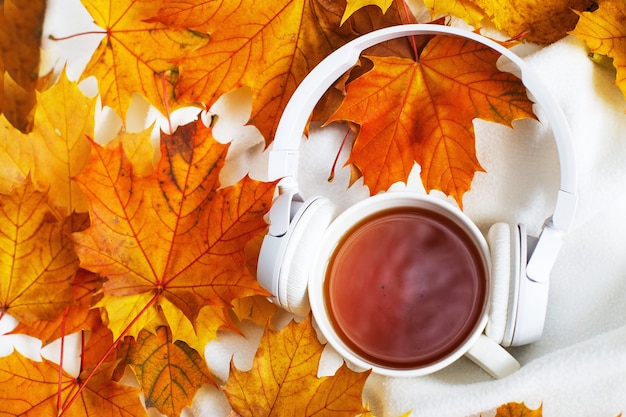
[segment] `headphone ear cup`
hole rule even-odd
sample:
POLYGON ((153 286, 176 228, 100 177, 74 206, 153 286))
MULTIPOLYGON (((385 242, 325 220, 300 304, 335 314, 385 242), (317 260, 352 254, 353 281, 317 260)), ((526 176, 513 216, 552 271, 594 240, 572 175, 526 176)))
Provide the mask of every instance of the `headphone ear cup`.
POLYGON ((307 296, 308 276, 317 251, 317 246, 331 221, 334 215, 335 208, 328 198, 316 197, 305 202, 294 218, 292 226, 293 228, 284 257, 282 261, 281 270, 278 281, 278 290, 277 299, 280 306, 297 315, 304 316, 311 310, 307 296))
POLYGON ((510 344, 510 338, 506 335, 512 332, 511 325, 513 302, 511 289, 518 278, 519 264, 519 227, 505 223, 496 223, 490 228, 487 238, 491 255, 491 301, 488 321, 485 332, 487 336, 498 343, 506 346, 510 344))

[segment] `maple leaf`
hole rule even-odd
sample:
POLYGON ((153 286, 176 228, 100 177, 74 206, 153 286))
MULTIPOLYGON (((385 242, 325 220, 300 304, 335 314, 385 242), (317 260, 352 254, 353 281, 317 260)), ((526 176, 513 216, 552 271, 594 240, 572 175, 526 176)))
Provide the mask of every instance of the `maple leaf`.
POLYGON ((452 15, 462 19, 467 23, 476 28, 480 27, 483 20, 487 17, 485 11, 479 6, 475 0, 424 0, 424 3, 428 8, 432 16, 452 15))
POLYGON ((25 133, 31 130, 36 99, 35 90, 38 85, 40 56, 41 36, 46 7, 46 0, 10 0, 0 2, 0 76, 0 114, 4 114, 14 127, 25 133))
MULTIPOLYGON (((158 313, 152 307, 159 305, 165 310, 174 305, 194 325, 203 305, 228 307, 233 299, 256 294, 266 294, 245 266, 245 244, 267 227, 263 218, 273 198, 274 184, 255 181, 247 177, 232 186, 220 188, 219 176, 228 147, 217 143, 211 135, 211 131, 198 120, 177 129, 173 135, 161 134, 161 159, 151 175, 139 177, 119 144, 107 148, 94 144, 90 162, 84 172, 77 179, 90 202, 91 227, 73 236, 82 267, 108 278, 103 286, 104 298, 97 304, 106 310, 107 320, 116 337, 148 308, 154 318, 158 313)), ((151 319, 141 319, 141 325, 135 326, 130 334, 136 335, 151 319)))
POLYGON ((548 2, 539 0, 535 1, 518 2, 513 0, 424 0, 433 15, 450 14, 459 17, 475 27, 480 27, 484 18, 493 22, 497 28, 513 38, 523 35, 528 41, 544 44, 552 43, 567 35, 568 31, 574 28, 578 19, 573 10, 585 10, 593 4, 593 0, 555 0, 548 2))
POLYGON ((579 13, 580 17, 578 23, 572 33, 582 40, 590 48, 592 52, 612 58, 613 65, 617 72, 616 77, 616 83, 626 99, 626 2, 618 0, 598 0, 598 10, 591 12, 587 12, 579 13))
POLYGON ((153 160, 154 158, 154 148, 151 142, 153 127, 152 126, 140 132, 134 132, 120 131, 114 139, 109 143, 113 146, 120 143, 126 155, 133 167, 134 172, 139 176, 147 176, 151 174, 154 168, 153 160))
MULTIPOLYGON (((70 334, 81 331, 92 331, 102 325, 99 313, 95 310, 91 309, 92 301, 97 291, 101 286, 103 282, 98 277, 91 273, 79 268, 73 279, 71 290, 72 298, 75 303, 67 307, 51 320, 39 320, 28 324, 21 322, 16 327, 11 333, 16 334, 27 334, 41 340, 44 346, 61 337, 70 334)), ((81 217, 85 218, 88 216, 82 215, 81 217)))
POLYGON ((156 291, 148 291, 136 294, 123 296, 111 296, 105 293, 98 303, 93 307, 100 308, 102 320, 111 331, 116 340, 125 335, 136 337, 140 331, 152 323, 157 322, 161 319, 159 309, 156 303, 159 299, 160 293, 156 291))
POLYGON ((533 410, 528 408, 524 403, 512 403, 514 402, 502 405, 496 409, 496 417, 542 417, 542 405, 537 409, 533 410))
POLYGON ((340 25, 343 25, 348 18, 354 13, 358 10, 369 5, 377 5, 385 14, 393 2, 392 0, 347 0, 347 5, 341 20, 340 25))
POLYGON ((72 230, 72 218, 62 221, 57 219, 46 202, 48 197, 47 193, 35 191, 28 178, 21 187, 16 187, 11 194, 0 194, 0 311, 9 313, 19 320, 29 324, 37 320, 51 320, 66 306, 72 303, 71 286, 72 280, 78 268, 78 259, 68 235, 72 230))
MULTIPOLYGON (((251 122, 258 128, 269 144, 285 106, 296 87, 314 66, 335 49, 358 35, 381 27, 402 23, 397 13, 355 21, 353 25, 339 26, 343 10, 341 2, 327 2, 315 0, 279 0, 268 2, 245 0, 238 2, 219 1, 214 3, 187 0, 170 4, 156 18, 179 27, 189 21, 211 34, 211 42, 180 60, 180 76, 176 85, 177 99, 189 103, 213 103, 223 94, 245 86, 250 87, 253 98, 252 103, 251 122), (192 4, 202 9, 210 18, 200 22, 192 4)), ((399 41, 402 45, 408 42, 404 39, 399 41)))
MULTIPOLYGON (((59 370, 57 366, 47 361, 39 362, 32 361, 22 356, 18 352, 0 359, 0 384, 3 388, 0 392, 0 414, 10 416, 34 417, 58 415, 65 402, 78 388, 80 379, 73 378, 64 373, 59 377, 59 370)), ((103 416, 102 415, 119 417, 126 416, 147 416, 144 408, 139 400, 138 389, 125 386, 111 380, 110 376, 113 369, 114 364, 106 364, 90 380, 86 382, 87 386, 81 393, 81 406, 74 406, 63 415, 67 417, 103 416)))
POLYGON ((31 144, 26 135, 15 129, 8 121, 4 115, 0 115, 0 193, 8 194, 16 186, 22 183, 28 175, 34 164, 34 158, 31 144))
MULTIPOLYGON (((182 311, 172 305, 168 305, 167 298, 160 301, 163 314, 165 319, 163 323, 169 326, 173 336, 173 340, 178 340, 183 341, 194 349, 199 352, 203 352, 206 345, 209 341, 217 339, 217 331, 226 329, 239 332, 238 328, 229 315, 228 309, 222 306, 208 305, 202 307, 197 318, 193 323, 184 315, 182 311)), ((233 304, 238 300, 234 299, 233 304)))
POLYGON ((148 101, 162 112, 166 114, 165 102, 174 102, 169 85, 173 84, 178 74, 178 67, 171 62, 207 42, 206 36, 193 31, 166 28, 162 23, 145 21, 162 5, 160 0, 124 0, 112 2, 112 0, 82 0, 85 7, 94 19, 95 24, 104 29, 105 35, 81 76, 81 80, 91 76, 96 76, 104 105, 113 107, 123 118, 135 92, 141 93, 148 101), (164 97, 164 82, 168 88, 168 97, 164 97))
POLYGON ((153 333, 143 330, 135 341, 128 337, 125 342, 129 343, 122 365, 126 364, 132 367, 143 390, 147 407, 156 407, 161 413, 171 416, 179 416, 183 408, 191 404, 193 397, 199 388, 206 383, 215 385, 204 360, 197 352, 181 341, 172 342, 171 333, 167 327, 161 326, 153 333))
POLYGON ((544 44, 550 44, 566 36, 568 31, 575 27, 578 17, 574 11, 579 10, 585 10, 594 4, 594 0, 553 0, 549 2, 540 1, 521 3, 511 0, 476 0, 477 4, 483 8, 499 30, 514 38, 522 34, 529 41, 544 44))
POLYGON ((39 189, 47 189, 49 194, 49 202, 60 214, 67 216, 73 212, 86 212, 88 208, 87 200, 76 183, 70 180, 84 169, 90 155, 91 145, 85 135, 93 136, 96 98, 87 98, 80 90, 75 82, 70 82, 63 71, 58 81, 53 87, 38 95, 38 104, 35 115, 35 125, 30 137, 34 153, 34 168, 32 172, 32 179, 39 189))
POLYGON ((402 58, 367 57, 373 62, 373 69, 348 85, 346 98, 339 109, 328 121, 343 120, 358 123, 360 130, 347 163, 352 164, 359 170, 372 194, 388 189, 396 181, 406 181, 415 161, 421 165, 421 177, 427 191, 438 189, 451 196, 462 206, 462 195, 469 189, 475 172, 482 170, 475 153, 475 141, 472 120, 477 118, 509 125, 512 120, 533 116, 531 102, 521 81, 512 74, 500 72, 495 65, 500 54, 478 43, 448 36, 436 36, 424 47, 418 62, 402 58))
POLYGON ((237 369, 231 363, 231 373, 225 386, 222 388, 235 412, 242 416, 313 416, 323 411, 324 415, 353 416, 366 410, 362 404, 362 389, 370 372, 356 373, 342 365, 334 376, 318 378, 317 373, 320 357, 324 347, 318 341, 309 316, 300 323, 292 322, 278 332, 266 327, 250 371, 244 372, 237 369))
POLYGON ((236 316, 241 320, 248 320, 260 326, 265 326, 278 309, 275 303, 270 302, 267 297, 257 296, 252 296, 238 299, 233 302, 233 310, 236 316))

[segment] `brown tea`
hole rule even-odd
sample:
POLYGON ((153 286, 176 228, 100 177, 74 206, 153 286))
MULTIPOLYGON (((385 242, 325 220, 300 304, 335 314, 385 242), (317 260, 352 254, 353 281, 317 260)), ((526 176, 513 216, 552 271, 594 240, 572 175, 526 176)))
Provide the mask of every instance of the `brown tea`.
POLYGON ((486 267, 478 250, 467 232, 450 220, 439 214, 416 208, 403 208, 386 210, 364 220, 351 229, 335 249, 328 266, 324 290, 332 323, 345 344, 364 359, 382 366, 397 368, 414 368, 428 365, 446 357, 457 349, 473 332, 483 313, 487 291, 486 267))

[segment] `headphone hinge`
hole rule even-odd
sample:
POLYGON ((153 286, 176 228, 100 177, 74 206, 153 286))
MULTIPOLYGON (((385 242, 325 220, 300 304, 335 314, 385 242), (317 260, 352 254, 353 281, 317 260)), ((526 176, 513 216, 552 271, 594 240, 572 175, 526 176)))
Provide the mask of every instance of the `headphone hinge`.
POLYGON ((558 229, 553 226, 551 218, 549 218, 537 240, 532 251, 528 250, 529 258, 526 268, 526 274, 527 278, 535 282, 548 282, 551 271, 555 263, 562 245, 564 231, 558 229))
POLYGON ((300 207, 302 206, 303 200, 297 187, 292 184, 288 178, 279 183, 278 188, 279 193, 273 203, 269 215, 269 234, 276 237, 284 236, 288 230, 292 220, 300 207))

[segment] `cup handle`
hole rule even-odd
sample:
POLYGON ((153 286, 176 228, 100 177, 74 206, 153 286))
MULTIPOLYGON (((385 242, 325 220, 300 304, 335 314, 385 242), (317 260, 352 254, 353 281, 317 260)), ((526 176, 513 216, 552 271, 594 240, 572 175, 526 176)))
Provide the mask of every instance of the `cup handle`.
POLYGON ((464 355, 467 357, 488 373, 495 378, 502 378, 511 374, 518 370, 520 366, 519 362, 512 356, 501 346, 485 335, 481 334, 477 341, 464 355))

